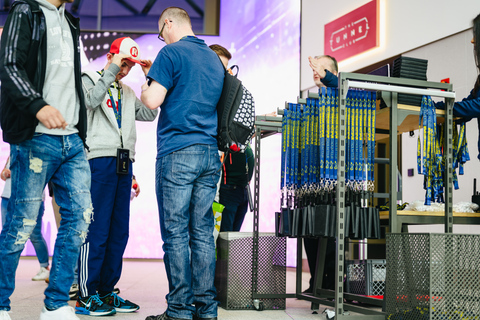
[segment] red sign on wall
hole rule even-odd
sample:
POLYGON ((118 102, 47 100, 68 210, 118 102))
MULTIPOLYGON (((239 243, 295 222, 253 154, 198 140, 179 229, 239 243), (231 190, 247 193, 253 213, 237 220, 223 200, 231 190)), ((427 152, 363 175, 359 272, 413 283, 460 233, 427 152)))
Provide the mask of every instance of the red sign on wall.
POLYGON ((324 30, 324 54, 334 56, 338 62, 358 54, 378 46, 378 0, 374 0, 366 4, 331 22, 325 25, 324 30))

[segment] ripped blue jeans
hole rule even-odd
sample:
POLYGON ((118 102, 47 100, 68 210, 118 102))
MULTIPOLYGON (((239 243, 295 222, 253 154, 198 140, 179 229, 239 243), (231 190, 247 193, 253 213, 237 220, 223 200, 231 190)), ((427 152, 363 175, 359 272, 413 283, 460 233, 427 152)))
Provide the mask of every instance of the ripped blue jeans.
POLYGON ((80 247, 85 239, 93 212, 90 193, 90 183, 91 179, 90 170, 86 157, 83 143, 78 134, 63 136, 58 136, 43 134, 36 134, 33 138, 18 144, 12 144, 10 152, 12 192, 7 208, 8 212, 5 224, 0 235, 0 310, 10 310, 10 297, 15 287, 15 275, 21 253, 27 240, 35 228, 37 217, 42 201, 42 193, 48 181, 52 181, 56 202, 60 207, 61 221, 55 244, 48 286, 45 292, 45 307, 54 310, 67 305, 69 300, 68 292, 72 284, 80 247))

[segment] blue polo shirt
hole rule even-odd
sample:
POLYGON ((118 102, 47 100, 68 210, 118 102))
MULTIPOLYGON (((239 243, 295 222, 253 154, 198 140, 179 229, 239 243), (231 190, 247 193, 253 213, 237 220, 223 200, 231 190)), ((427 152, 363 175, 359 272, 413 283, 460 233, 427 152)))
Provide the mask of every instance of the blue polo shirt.
POLYGON ((217 144, 216 138, 217 134, 217 114, 216 107, 222 91, 224 76, 224 69, 217 55, 202 40, 189 35, 174 43, 167 45, 161 49, 148 73, 148 77, 156 81, 167 89, 167 93, 161 108, 157 130, 157 159, 176 151, 195 144, 203 144, 212 145, 217 144))

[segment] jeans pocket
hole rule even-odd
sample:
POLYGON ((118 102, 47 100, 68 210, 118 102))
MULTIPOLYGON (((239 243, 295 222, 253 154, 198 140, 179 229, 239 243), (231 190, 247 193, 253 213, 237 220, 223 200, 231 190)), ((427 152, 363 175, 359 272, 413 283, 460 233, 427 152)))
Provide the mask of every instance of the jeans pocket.
POLYGON ((202 167, 203 157, 205 156, 205 152, 200 150, 183 150, 172 153, 172 154, 168 156, 168 161, 171 161, 170 167, 172 168, 172 180, 179 184, 187 184, 191 182, 200 175, 202 167))

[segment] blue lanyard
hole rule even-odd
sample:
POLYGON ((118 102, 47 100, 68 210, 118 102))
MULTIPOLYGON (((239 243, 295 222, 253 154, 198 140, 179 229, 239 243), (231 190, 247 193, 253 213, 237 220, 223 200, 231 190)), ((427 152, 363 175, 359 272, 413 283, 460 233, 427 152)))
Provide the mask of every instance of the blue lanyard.
POLYGON ((369 111, 370 115, 369 117, 370 121, 369 130, 369 147, 367 147, 371 150, 369 152, 370 158, 370 179, 369 179, 372 183, 371 187, 373 192, 374 185, 373 187, 374 175, 374 169, 375 147, 375 135, 376 113, 376 92, 375 92, 371 94, 371 98, 369 104, 370 106, 369 111))
POLYGON ((338 171, 337 173, 338 165, 337 167, 338 159, 338 135, 339 131, 338 118, 339 114, 338 101, 338 89, 334 88, 332 88, 332 92, 333 110, 334 114, 332 123, 332 127, 334 131, 334 153, 333 158, 332 156, 334 162, 333 167, 333 178, 336 182, 337 181, 338 171))
POLYGON ((287 152, 287 144, 288 132, 287 121, 289 110, 285 108, 284 113, 284 114, 282 118, 282 146, 281 167, 281 179, 280 188, 283 192, 284 191, 286 187, 285 182, 286 175, 288 172, 288 170, 286 170, 286 165, 287 161, 286 157, 288 153, 287 152))
MULTIPOLYGON (((111 104, 118 126, 119 129, 121 129, 121 121, 122 117, 121 110, 121 89, 117 83, 116 81, 114 84, 116 86, 118 93, 118 103, 116 104, 112 93, 109 87, 108 90, 109 98, 110 100, 111 104)), ((103 74, 103 70, 101 71, 97 71, 97 73, 101 75, 103 74)))
POLYGON ((318 116, 319 143, 319 167, 318 171, 320 187, 322 188, 325 186, 326 172, 326 165, 327 167, 326 158, 326 149, 325 151, 326 143, 326 127, 325 123, 326 113, 326 87, 321 87, 321 93, 319 101, 318 116))

